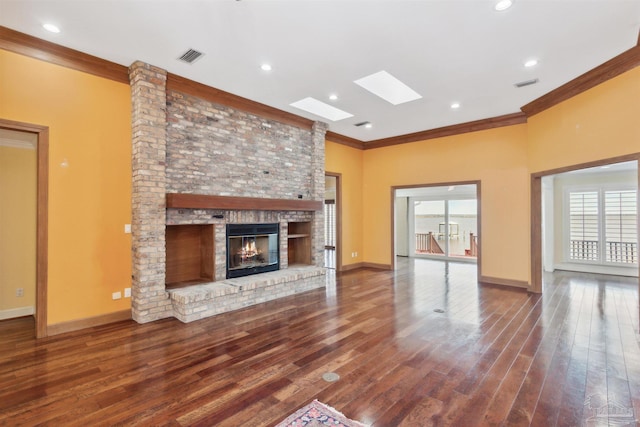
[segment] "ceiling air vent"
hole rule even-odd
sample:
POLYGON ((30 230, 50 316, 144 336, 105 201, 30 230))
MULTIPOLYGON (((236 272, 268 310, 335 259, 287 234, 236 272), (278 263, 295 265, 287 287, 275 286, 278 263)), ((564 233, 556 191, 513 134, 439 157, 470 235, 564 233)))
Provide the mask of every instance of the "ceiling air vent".
POLYGON ((525 81, 520 82, 515 84, 516 87, 519 88, 535 84, 539 82, 539 79, 535 78, 537 79, 533 79, 525 81))
POLYGON ((202 56, 203 56, 203 53, 195 50, 193 49, 189 49, 181 56, 178 59, 187 63, 192 64, 202 56))

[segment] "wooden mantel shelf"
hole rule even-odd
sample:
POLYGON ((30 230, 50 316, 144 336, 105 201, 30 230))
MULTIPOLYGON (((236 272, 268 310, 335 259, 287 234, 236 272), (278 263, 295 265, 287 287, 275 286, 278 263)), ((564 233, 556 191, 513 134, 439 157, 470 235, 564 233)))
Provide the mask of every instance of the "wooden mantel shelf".
POLYGON ((168 193, 166 196, 166 208, 201 209, 242 210, 292 211, 320 211, 323 207, 323 202, 319 201, 298 199, 279 199, 236 197, 178 193, 168 193))

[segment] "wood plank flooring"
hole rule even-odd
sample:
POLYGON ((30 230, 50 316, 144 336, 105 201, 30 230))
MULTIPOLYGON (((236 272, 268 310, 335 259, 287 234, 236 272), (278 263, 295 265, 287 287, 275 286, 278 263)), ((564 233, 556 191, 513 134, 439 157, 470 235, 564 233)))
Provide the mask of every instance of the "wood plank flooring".
POLYGON ((556 273, 545 278, 544 296, 503 288, 477 285, 475 265, 440 261, 400 259, 398 271, 359 270, 339 275, 325 288, 188 324, 171 319, 140 325, 130 320, 35 341, 33 320, 25 318, 0 322, 0 425, 104 426, 272 426, 314 398, 334 407, 349 417, 374 426, 542 426, 635 425, 640 415, 640 351, 638 329, 638 292, 636 279, 582 274, 556 273), (332 384, 321 379, 325 372, 336 372, 341 378, 332 384))

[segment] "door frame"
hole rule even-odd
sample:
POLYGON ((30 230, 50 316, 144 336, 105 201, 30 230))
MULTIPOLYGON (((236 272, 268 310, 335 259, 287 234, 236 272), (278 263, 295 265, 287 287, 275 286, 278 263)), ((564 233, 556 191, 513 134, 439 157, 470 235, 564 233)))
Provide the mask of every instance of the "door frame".
MULTIPOLYGON (((531 284, 530 291, 536 293, 543 293, 542 281, 543 265, 542 228, 542 177, 549 176, 581 169, 604 166, 611 164, 632 161, 636 161, 640 166, 640 153, 637 153, 583 163, 534 173, 531 174, 531 284)), ((638 279, 639 301, 640 303, 640 276, 638 279)), ((638 173, 638 191, 640 191, 640 173, 638 173)), ((637 227, 639 233, 638 240, 640 243, 640 226, 637 227)), ((638 216, 638 222, 640 222, 640 213, 638 216)), ((638 207, 640 210, 640 203, 638 207)))
POLYGON ((333 172, 325 171, 325 176, 335 177, 336 181, 336 195, 335 199, 336 207, 336 220, 335 224, 336 230, 336 245, 335 249, 336 263, 335 268, 336 272, 342 271, 342 191, 341 187, 342 183, 342 174, 333 172))
POLYGON ((476 260, 477 274, 478 283, 483 278, 482 273, 482 235, 481 204, 481 180, 472 180, 470 181, 462 181, 420 184, 391 186, 391 222, 390 226, 391 230, 391 258, 390 262, 391 270, 396 270, 396 247, 395 243, 396 239, 395 222, 396 222, 395 211, 396 190, 405 189, 427 187, 444 187, 464 185, 476 185, 477 215, 478 253, 476 260))
POLYGON ((37 138, 37 208, 36 231, 36 286, 35 329, 36 338, 42 338, 48 335, 47 323, 48 267, 48 212, 49 146, 49 128, 45 126, 3 119, 0 118, 0 128, 9 130, 25 132, 35 134, 37 138))

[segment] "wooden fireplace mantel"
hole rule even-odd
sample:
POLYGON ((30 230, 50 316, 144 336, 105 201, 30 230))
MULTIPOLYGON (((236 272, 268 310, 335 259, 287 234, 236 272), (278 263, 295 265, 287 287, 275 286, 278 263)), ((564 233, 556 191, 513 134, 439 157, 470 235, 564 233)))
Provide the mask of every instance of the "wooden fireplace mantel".
POLYGON ((201 209, 242 210, 292 211, 319 211, 323 209, 323 202, 319 201, 298 199, 281 199, 238 197, 195 194, 175 193, 166 193, 166 208, 201 209))

